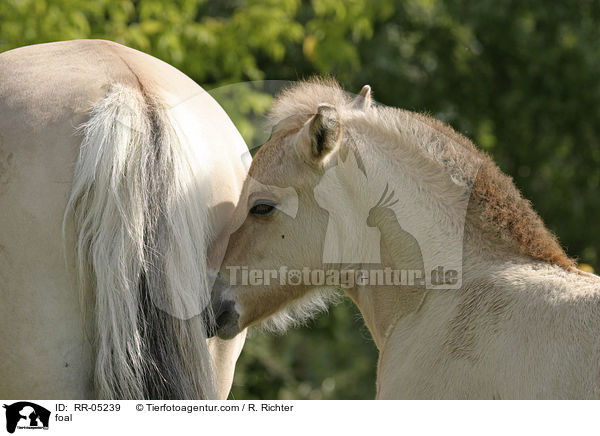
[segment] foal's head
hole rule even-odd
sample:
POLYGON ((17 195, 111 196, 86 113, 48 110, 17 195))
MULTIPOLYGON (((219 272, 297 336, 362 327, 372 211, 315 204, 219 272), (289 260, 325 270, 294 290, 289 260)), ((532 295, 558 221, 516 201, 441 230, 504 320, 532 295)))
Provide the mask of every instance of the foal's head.
POLYGON ((336 84, 324 82, 305 84, 303 89, 293 88, 294 99, 284 96, 275 104, 273 115, 275 126, 270 140, 262 146, 254 158, 237 208, 231 223, 229 242, 220 270, 220 277, 213 292, 219 337, 234 336, 239 330, 279 312, 279 316, 271 318, 275 327, 281 327, 289 321, 307 317, 316 307, 323 306, 323 297, 336 287, 333 277, 329 286, 318 277, 311 281, 310 273, 315 270, 323 271, 322 255, 329 215, 315 200, 315 189, 328 167, 336 163, 338 154, 344 147, 344 117, 356 112, 370 110, 370 89, 367 85, 354 100, 346 96, 336 84), (303 90, 307 93, 305 103, 300 97, 303 90))

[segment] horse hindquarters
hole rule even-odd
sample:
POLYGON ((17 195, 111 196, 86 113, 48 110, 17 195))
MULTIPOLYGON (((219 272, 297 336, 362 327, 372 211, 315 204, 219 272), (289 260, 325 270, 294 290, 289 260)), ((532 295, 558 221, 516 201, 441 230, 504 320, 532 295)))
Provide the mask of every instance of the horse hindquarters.
MULTIPOLYGON (((216 235, 236 201, 245 172, 239 158, 245 147, 235 128, 219 106, 199 87, 182 73, 150 56, 107 41, 72 41, 21 48, 0 55, 0 280, 0 321, 5 333, 0 340, 0 394, 6 398, 92 398, 96 396, 92 379, 113 379, 115 369, 101 363, 94 368, 95 355, 110 356, 114 344, 98 341, 98 320, 108 320, 112 316, 88 314, 87 320, 90 324, 85 332, 79 303, 80 291, 73 254, 79 241, 83 261, 78 263, 79 277, 87 280, 87 285, 98 286, 98 279, 111 281, 107 272, 112 261, 118 276, 132 278, 137 274, 133 269, 118 275, 133 264, 120 265, 110 252, 108 234, 117 228, 147 232, 147 223, 126 222, 135 215, 119 209, 119 202, 105 202, 94 210, 87 207, 102 196, 121 195, 120 205, 129 208, 139 205, 122 184, 103 186, 114 166, 101 164, 103 150, 88 150, 87 173, 73 176, 84 132, 75 129, 90 120, 90 109, 106 99, 115 84, 120 84, 133 101, 120 100, 125 106, 118 115, 118 102, 105 114, 106 128, 123 128, 123 117, 141 100, 142 109, 134 119, 167 128, 171 120, 164 116, 167 106, 178 104, 189 122, 182 132, 195 140, 199 160, 187 162, 178 169, 194 167, 208 172, 198 179, 200 192, 211 192, 208 200, 192 189, 185 201, 178 203, 182 196, 170 196, 171 211, 180 217, 180 240, 195 241, 188 262, 196 261, 204 269, 206 246, 216 235), (62 223, 71 191, 72 209, 82 221, 65 220, 65 242, 62 238, 62 223), (195 224, 203 235, 186 233, 185 226, 195 224), (192 200, 199 206, 191 212, 187 207, 192 200), (211 183, 215 176, 221 177, 218 183, 211 183), (64 246, 69 256, 65 265, 64 246)), ((207 351, 188 353, 188 348, 175 340, 171 344, 179 357, 186 355, 187 361, 180 366, 174 379, 179 381, 169 396, 211 396, 210 379, 205 370, 212 364, 205 341, 201 340, 190 349, 207 351)), ((236 339, 212 348, 215 361, 229 364, 216 368, 220 398, 227 395, 231 382, 233 366, 244 339, 242 335, 236 339)), ((155 319, 170 326, 168 331, 176 337, 195 341, 197 334, 187 335, 185 330, 192 329, 202 337, 204 327, 194 322, 173 322, 155 319)), ((130 318, 118 322, 137 324, 132 319, 140 288, 137 281, 117 304, 130 318)), ((140 395, 140 389, 129 389, 127 383, 137 384, 125 367, 118 389, 104 389, 100 396, 140 395)), ((171 146, 179 146, 172 129, 160 129, 156 132, 171 146)), ((135 350, 137 330, 133 330, 123 346, 135 350)), ((186 253, 186 247, 172 246, 167 257, 186 253)), ((128 142, 122 137, 107 146, 117 149, 128 142)), ((165 192, 155 186, 154 193, 168 201, 170 191, 165 192)), ((177 262, 171 262, 169 277, 177 279, 177 262)), ((128 250, 134 260, 140 252, 139 245, 128 250)), ((86 294, 104 298, 112 292, 94 292, 86 294)), ((145 144, 159 138, 146 135, 145 144)), ((178 218, 171 216, 170 229, 178 218)), ((187 178, 180 170, 180 182, 187 178)), ((132 143, 141 144, 138 136, 132 143)))

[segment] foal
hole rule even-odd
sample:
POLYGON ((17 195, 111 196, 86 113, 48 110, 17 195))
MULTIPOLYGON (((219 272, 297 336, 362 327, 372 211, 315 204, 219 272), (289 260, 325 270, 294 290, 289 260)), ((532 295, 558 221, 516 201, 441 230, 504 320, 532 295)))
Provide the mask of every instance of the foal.
POLYGON ((529 204, 487 155, 477 150, 470 141, 434 119, 397 109, 372 105, 368 86, 352 101, 334 82, 310 81, 289 89, 276 101, 272 114, 274 134, 256 155, 231 225, 231 236, 221 269, 221 280, 214 306, 217 313, 217 335, 226 338, 249 326, 267 320, 277 328, 306 317, 325 304, 325 297, 340 286, 359 308, 379 350, 377 398, 599 398, 600 279, 578 271, 529 204))

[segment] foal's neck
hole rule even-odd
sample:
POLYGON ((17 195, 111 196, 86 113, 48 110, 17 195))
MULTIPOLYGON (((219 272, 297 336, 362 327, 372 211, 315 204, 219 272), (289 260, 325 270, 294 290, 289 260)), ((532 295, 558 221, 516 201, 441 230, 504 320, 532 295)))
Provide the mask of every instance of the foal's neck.
MULTIPOLYGON (((416 239, 400 227, 394 214, 387 209, 383 209, 373 212, 370 223, 378 228, 381 234, 381 265, 362 265, 363 270, 392 270, 395 275, 393 284, 356 286, 345 291, 358 307, 379 349, 383 349, 387 339, 396 324, 406 316, 417 311, 425 304, 428 293, 444 292, 434 289, 428 290, 422 280, 426 274, 432 273, 425 270, 421 249, 416 239)), ((504 262, 529 263, 528 259, 505 246, 481 244, 481 239, 486 237, 468 225, 462 252, 461 289, 468 288, 475 282, 481 284, 496 266, 504 262)), ((450 290, 459 295, 460 289, 450 290)))
POLYGON ((360 310, 378 348, 382 349, 390 330, 397 321, 405 315, 416 310, 423 300, 425 293, 425 286, 418 281, 424 277, 424 267, 420 248, 415 238, 410 234, 401 228, 393 212, 387 207, 372 211, 369 224, 378 228, 381 235, 380 248, 381 265, 363 265, 363 269, 370 271, 376 270, 383 271, 384 283, 355 287, 345 291, 353 300, 360 310))

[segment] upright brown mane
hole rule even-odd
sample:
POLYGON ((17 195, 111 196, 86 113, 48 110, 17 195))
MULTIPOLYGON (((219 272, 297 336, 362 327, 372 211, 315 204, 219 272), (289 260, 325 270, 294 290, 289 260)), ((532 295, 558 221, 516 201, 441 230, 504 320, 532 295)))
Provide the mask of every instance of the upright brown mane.
POLYGON ((575 268, 575 262, 569 258, 561 247, 555 235, 548 230, 540 217, 533 208, 529 200, 523 198, 514 184, 512 178, 504 174, 487 154, 476 148, 474 144, 466 137, 458 133, 450 126, 423 114, 411 113, 412 116, 436 130, 442 135, 459 144, 469 152, 481 158, 482 163, 474 183, 471 195, 470 208, 474 212, 479 214, 480 222, 486 229, 514 242, 515 248, 522 254, 555 264, 569 270, 575 268))

